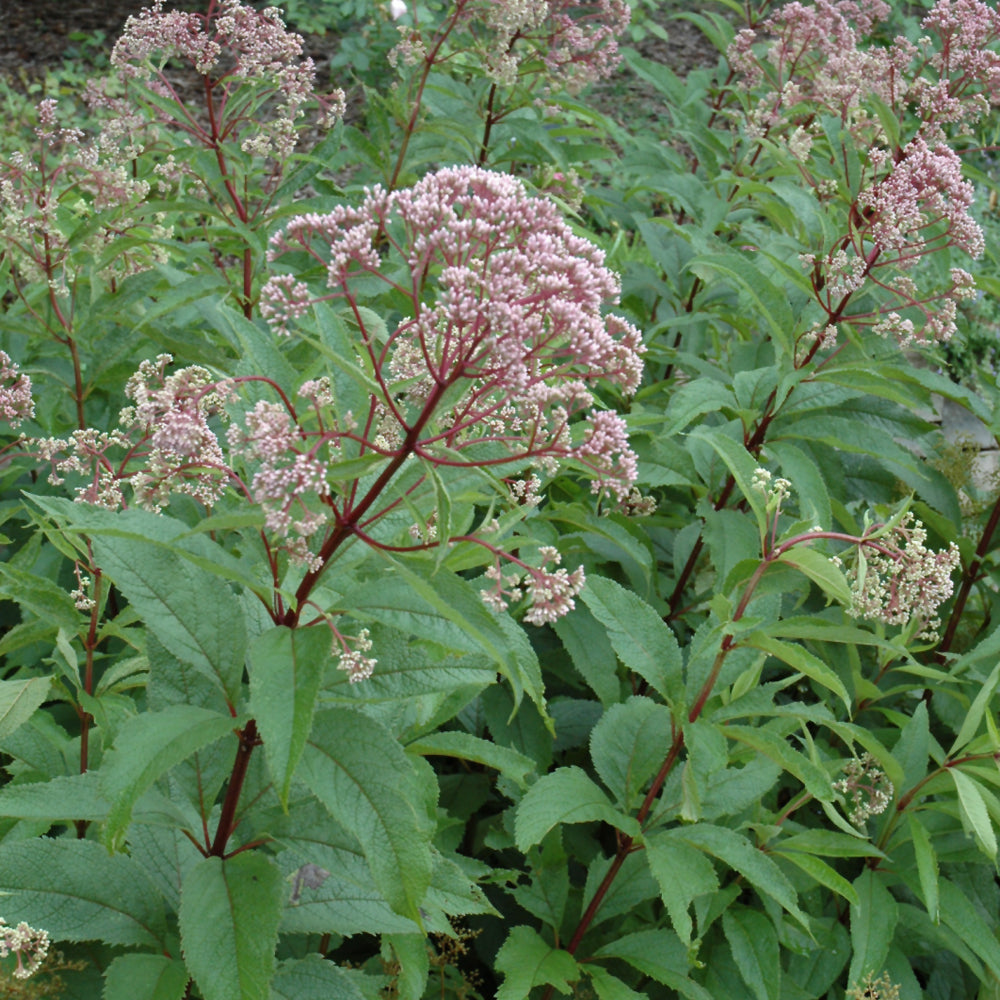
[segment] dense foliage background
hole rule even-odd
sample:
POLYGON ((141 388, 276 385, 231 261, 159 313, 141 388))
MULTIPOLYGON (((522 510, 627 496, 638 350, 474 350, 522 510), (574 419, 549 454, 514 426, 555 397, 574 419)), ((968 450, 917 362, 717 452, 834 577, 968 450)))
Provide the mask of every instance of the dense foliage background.
POLYGON ((1000 994, 998 651, 996 305, 996 111, 1000 98, 1000 13, 977 0, 719 4, 673 15, 702 32, 716 56, 685 75, 639 53, 664 36, 665 6, 647 2, 289 0, 286 12, 212 0, 193 11, 138 9, 97 72, 73 67, 4 91, 7 126, 0 137, 0 417, 3 421, 0 592, 0 993, 13 997, 244 1000, 458 997, 995 1000, 1000 994), (291 28, 343 39, 321 75, 291 28))

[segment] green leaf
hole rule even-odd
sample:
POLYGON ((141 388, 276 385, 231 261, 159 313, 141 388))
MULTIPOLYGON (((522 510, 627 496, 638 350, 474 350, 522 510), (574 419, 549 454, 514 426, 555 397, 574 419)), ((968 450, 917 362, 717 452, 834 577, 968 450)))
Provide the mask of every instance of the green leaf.
POLYGON ((780 554, 778 560, 796 568, 818 585, 828 598, 847 608, 851 603, 851 592, 843 572, 821 553, 804 545, 795 546, 780 554))
POLYGON ((246 632, 241 605, 229 586, 210 573, 193 564, 171 548, 127 537, 94 536, 94 560, 122 591, 137 614, 170 653, 216 681, 232 706, 238 702, 245 660, 246 632))
POLYGON ((30 612, 49 624, 50 629, 62 628, 72 635, 77 633, 83 620, 69 593, 50 580, 5 563, 0 563, 0 597, 17 603, 22 609, 30 612))
POLYGON ((315 953, 298 960, 290 960, 280 963, 272 982, 270 1000, 366 1000, 365 995, 347 972, 315 953))
POLYGON ((576 668, 605 706, 616 704, 620 696, 620 686, 615 651, 610 642, 607 631, 595 618, 586 606, 577 605, 575 609, 555 622, 552 627, 558 636, 576 668))
POLYGON ((762 913, 734 905, 724 912, 722 918, 723 928, 741 977, 758 1000, 777 1000, 781 993, 781 969, 778 939, 773 924, 769 918, 762 913))
POLYGON ((553 985, 565 993, 572 992, 570 984, 580 979, 580 971, 573 957, 566 951, 550 946, 531 928, 524 925, 513 927, 495 959, 495 968, 504 975, 504 981, 496 991, 496 1000, 525 1000, 535 985, 553 985))
POLYGON ((185 992, 189 977, 185 964, 164 955, 144 954, 118 955, 107 969, 103 1000, 182 1000, 185 992))
POLYGON ((961 889, 948 879, 942 878, 939 884, 941 915, 942 922, 948 927, 988 966, 994 977, 1000 978, 1000 946, 994 928, 989 925, 961 889))
POLYGON ((592 730, 590 744, 591 754, 595 769, 603 782, 626 811, 631 810, 637 803, 650 779, 655 775, 670 750, 672 717, 669 709, 645 697, 632 697, 622 704, 611 706, 592 730))
POLYGON ((652 687, 670 701, 679 696, 681 680, 682 657, 674 634, 655 610, 635 594, 608 579, 592 576, 588 580, 581 594, 582 599, 598 621, 606 628, 613 647, 625 666, 645 679, 652 687))
POLYGON ((512 684, 518 704, 525 691, 544 714, 544 687, 537 658, 523 629, 507 615, 495 615, 485 607, 478 590, 467 581, 443 568, 428 577, 415 571, 402 561, 393 559, 392 571, 351 591, 352 615, 360 619, 378 621, 411 635, 432 640, 450 649, 488 655, 512 684))
MULTIPOLYGON (((718 284, 716 278, 721 277, 742 293, 769 330, 777 351, 788 356, 792 351, 792 332, 796 326, 786 291, 778 288, 762 273, 761 269, 748 266, 748 259, 734 250, 724 255, 718 253, 693 258, 688 264, 688 269, 708 284, 718 284)), ((697 15, 685 14, 690 20, 696 20, 697 15)))
POLYGON ((282 805, 287 808, 292 779, 305 747, 311 728, 316 702, 325 671, 331 660, 331 635, 325 626, 301 629, 275 628, 256 636, 247 651, 250 674, 250 711, 257 722, 264 745, 264 753, 282 805))
MULTIPOLYGON (((986 710, 988 704, 1000 682, 1000 662, 998 662, 977 693, 963 721, 959 732, 952 746, 948 752, 948 758, 952 757, 975 736, 986 710)), ((987 639, 977 644, 978 648, 988 644, 992 645, 993 637, 1000 638, 1000 629, 987 639)), ((971 658, 968 654, 957 663, 953 665, 952 670, 971 658)))
POLYGON ((186 876, 182 887, 179 917, 182 948, 187 966, 206 1000, 269 1000, 281 911, 286 887, 280 873, 263 854, 244 852, 226 860, 211 856, 199 861, 186 876))
POLYGON ((825 770, 812 762, 809 758, 793 749, 788 739, 765 728, 728 724, 720 728, 721 732, 730 739, 748 746, 772 760, 803 783, 804 787, 819 801, 832 801, 834 797, 830 779, 825 770))
POLYGON ((51 681, 51 677, 35 677, 25 679, 0 681, 0 740, 5 739, 28 720, 48 697, 51 681))
POLYGON ((990 858, 995 861, 997 854, 997 839, 983 794, 992 794, 984 790, 982 785, 962 772, 957 767, 947 769, 956 787, 964 827, 971 829, 979 847, 990 858))
POLYGON ((160 776, 204 747, 232 733, 239 725, 239 720, 192 705, 173 705, 159 712, 145 712, 128 720, 119 731, 112 753, 108 755, 100 770, 102 794, 113 804, 102 837, 109 848, 120 848, 137 800, 160 776))
POLYGON ((617 958, 623 960, 643 974, 672 989, 691 1000, 717 1000, 705 989, 688 978, 689 965, 687 948, 676 935, 669 931, 660 929, 642 931, 617 937, 594 952, 594 958, 617 958))
POLYGON ((515 841, 519 850, 524 851, 541 841, 548 832, 560 823, 606 822, 630 836, 638 836, 639 828, 635 819, 616 810, 601 789, 578 766, 560 768, 544 776, 531 787, 518 806, 515 822, 515 841))
POLYGON ((686 945, 691 943, 693 932, 693 924, 688 909, 693 900, 699 896, 716 891, 720 885, 712 862, 700 851, 669 834, 650 837, 645 840, 650 868, 659 885, 672 924, 679 937, 686 945))
POLYGON ((359 839, 379 889, 395 911, 420 923, 419 907, 431 879, 430 829, 419 777, 405 751, 379 723, 361 713, 344 708, 334 708, 318 713, 300 764, 299 777, 323 803, 336 820, 359 839))
POLYGON ((619 979, 600 967, 592 963, 588 963, 585 967, 585 972, 589 977, 598 1000, 646 1000, 649 994, 636 992, 619 979))
POLYGON ((30 819, 47 819, 51 821, 69 821, 73 820, 102 821, 107 817, 111 804, 100 791, 100 772, 93 771, 69 776, 58 775, 48 780, 23 784, 8 784, 0 787, 0 816, 11 818, 30 819))
POLYGON ((691 434, 692 438, 707 443, 721 458, 755 515, 759 532, 763 536, 767 530, 768 518, 766 511, 766 500, 764 494, 752 486, 753 474, 758 466, 757 462, 744 446, 731 438, 720 428, 699 425, 691 434))
POLYGON ((813 855, 794 851, 773 850, 772 856, 784 858, 795 865, 812 878, 815 882, 828 888, 845 898, 851 903, 858 904, 859 900, 854 887, 833 868, 813 855))
POLYGON ((883 967, 895 934, 898 917, 898 905, 883 882, 881 873, 866 867, 853 884, 858 896, 858 903, 850 905, 850 930, 852 949, 852 956, 848 978, 851 983, 861 982, 865 975, 873 971, 877 974, 883 967))
POLYGON ((510 779, 520 788, 525 788, 527 776, 535 771, 536 765, 532 759, 514 750, 464 732, 454 731, 441 731, 425 735, 407 745, 408 751, 425 756, 444 756, 471 761, 493 768, 510 779))
POLYGON ((848 712, 851 708, 851 699, 839 677, 829 666, 802 645, 784 642, 766 634, 762 631, 755 631, 749 635, 740 638, 739 645, 759 649, 784 662, 820 685, 828 689, 841 698, 848 712))
POLYGON ((925 906, 932 923, 939 923, 940 914, 939 877, 938 861, 927 830, 917 817, 910 813, 907 819, 916 857, 918 876, 925 906))
POLYGON ((704 823, 695 823, 670 832, 670 836, 675 836, 694 847, 711 854, 742 875, 763 895, 771 897, 805 927, 809 926, 809 920, 798 907, 795 890, 778 865, 738 833, 725 827, 704 823))
POLYGON ((101 940, 109 944, 165 947, 166 926, 162 902, 154 886, 138 864, 125 855, 111 855, 95 841, 41 838, 34 840, 0 844, 0 894, 4 918, 11 926, 23 921, 48 931, 53 940, 85 941, 101 940))
POLYGON ((425 935, 421 933, 383 935, 383 944, 391 947, 399 970, 394 977, 393 984, 397 1000, 421 1000, 426 989, 429 969, 429 954, 425 935))

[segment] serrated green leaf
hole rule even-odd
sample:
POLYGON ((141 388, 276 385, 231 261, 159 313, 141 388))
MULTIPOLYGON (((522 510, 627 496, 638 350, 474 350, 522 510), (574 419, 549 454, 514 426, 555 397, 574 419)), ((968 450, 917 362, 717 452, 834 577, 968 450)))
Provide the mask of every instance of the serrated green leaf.
POLYGON ((979 912, 962 890, 949 879, 941 878, 939 884, 941 921, 949 928, 988 966, 994 977, 1000 978, 1000 943, 997 939, 995 929, 985 922, 979 912))
POLYGON ((645 697, 632 697, 622 704, 610 706, 591 732, 590 749, 595 769, 603 782, 626 811, 631 810, 643 794, 645 787, 661 766, 669 751, 672 740, 672 717, 669 709, 645 697))
POLYGON ((937 857, 927 831, 921 821, 912 814, 908 814, 907 819, 915 854, 919 881, 924 903, 931 921, 936 925, 940 919, 939 874, 937 857))
POLYGON ((424 756, 444 756, 473 761, 495 769, 509 778, 521 788, 525 787, 526 777, 537 769, 535 762, 528 757, 510 748, 458 731, 441 731, 424 735, 406 746, 409 751, 424 756))
POLYGON ((103 1000, 183 1000, 189 977, 187 970, 183 962, 162 955, 146 954, 119 955, 106 970, 103 1000))
POLYGON ((682 660, 675 636, 656 611, 640 598, 611 580, 592 576, 588 580, 580 596, 598 621, 606 628, 613 647, 625 666, 641 676, 656 690, 667 699, 675 699, 680 692, 682 660))
POLYGON ((775 863, 740 834, 727 828, 707 823, 696 823, 671 831, 670 835, 714 856, 731 868, 739 872, 762 894, 771 897, 805 927, 809 926, 808 919, 798 906, 795 890, 785 875, 775 863))
POLYGON ((246 630, 241 605, 229 586, 167 546, 154 544, 131 537, 98 536, 93 539, 94 559, 121 590, 145 625, 153 632, 168 651, 215 681, 233 706, 237 703, 243 674, 246 643, 246 630))
POLYGON ((740 645, 756 648, 782 661, 840 697, 849 713, 851 706, 851 699, 839 677, 829 666, 802 645, 784 642, 761 631, 755 631, 750 634, 740 638, 740 645))
POLYGON ((714 867, 704 853, 670 835, 658 835, 645 840, 650 868, 657 881, 672 924, 680 939, 686 944, 690 944, 693 933, 693 925, 688 909, 695 897, 718 890, 719 884, 714 867))
POLYGON ((427 578, 401 561, 392 561, 392 572, 352 590, 351 597, 352 613, 361 620, 375 620, 415 636, 432 640, 448 648, 464 652, 486 653, 513 686, 517 703, 526 692, 544 714, 544 687, 538 661, 525 632, 509 616, 492 614, 484 604, 478 591, 468 581, 442 568, 427 578))
POLYGON ((620 690, 616 655, 608 637, 607 631, 595 618, 586 606, 578 605, 575 609, 555 622, 552 627, 558 636, 576 668, 605 706, 613 705, 619 700, 620 690))
POLYGON ((92 771, 74 775, 57 775, 49 780, 22 784, 10 784, 0 787, 0 815, 11 818, 30 819, 47 819, 53 821, 104 821, 112 805, 103 794, 100 785, 100 772, 92 771))
POLYGON ((833 868, 813 855, 794 851, 773 850, 772 856, 781 857, 794 864, 819 884, 828 888, 845 898, 851 903, 858 904, 859 900, 854 887, 833 868))
POLYGON ((723 929, 741 977, 757 1000, 777 1000, 781 993, 781 970, 779 944, 773 923, 762 913, 742 907, 732 906, 722 914, 723 929))
POLYGON ((393 984, 399 1000, 421 1000, 427 986, 430 959, 425 936, 421 933, 414 934, 396 934, 383 936, 383 943, 392 949, 399 971, 394 977, 393 984))
POLYGON ((362 846, 376 882, 389 904, 399 913, 420 922, 419 907, 431 880, 430 825, 424 809, 424 794, 413 764, 397 741, 378 723, 361 713, 344 708, 334 708, 318 713, 300 764, 298 776, 322 802, 338 822, 355 835, 362 846))
POLYGON ((619 979, 600 967, 592 963, 588 963, 584 969, 599 1000, 645 1000, 649 995, 636 992, 619 979))
POLYGON ((182 947, 186 964, 206 1000, 269 1000, 281 910, 286 888, 280 873, 263 854, 244 852, 226 860, 215 857, 202 859, 187 874, 182 885, 179 919, 182 947))
POLYGON ((46 929, 53 940, 85 941, 100 940, 109 944, 165 947, 166 924, 162 902, 152 882, 132 859, 123 855, 111 855, 95 841, 41 838, 34 840, 0 844, 0 892, 4 918, 11 926, 23 920, 32 926, 46 929))
POLYGON ((531 928, 526 926, 517 926, 512 929, 496 956, 495 968, 505 976, 496 993, 496 1000, 525 1000, 534 985, 553 985, 565 992, 571 992, 570 984, 580 978, 579 968, 571 955, 562 949, 552 947, 531 928))
POLYGON ((128 720, 119 731, 113 751, 104 761, 100 771, 102 794, 113 804, 101 838, 109 847, 120 848, 136 801, 160 776, 204 747, 232 733, 240 725, 240 720, 192 705, 173 705, 160 712, 145 712, 128 720))
POLYGON ((882 969, 894 937, 899 916, 897 903, 884 884, 882 874, 866 867, 853 884, 858 896, 858 903, 850 905, 850 930, 852 949, 852 956, 848 978, 851 983, 861 982, 866 974, 882 969))
POLYGON ((639 827, 635 819, 615 809, 602 790, 578 767, 562 767, 544 776, 530 788, 518 807, 515 822, 515 841, 521 852, 540 842, 548 832, 560 823, 576 823, 603 821, 631 836, 639 835, 639 827))
MULTIPOLYGON (((952 757, 975 736, 986 710, 988 704, 1000 682, 1000 662, 998 662, 977 693, 968 711, 954 742, 948 752, 948 757, 952 757)), ((977 644, 982 647, 996 638, 1000 638, 1000 630, 985 641, 977 644)))
POLYGON ((752 485, 753 474, 759 464, 743 445, 729 437, 719 428, 700 425, 691 433, 691 437, 709 444, 723 461, 744 497, 754 513, 759 531, 763 537, 767 529, 768 517, 766 510, 766 499, 763 493, 752 485))
POLYGON ((772 760, 803 783, 804 787, 819 801, 833 801, 834 794, 829 777, 824 769, 813 763, 809 758, 793 749, 788 739, 778 735, 764 728, 731 724, 727 724, 720 729, 728 738, 748 746, 772 760))
POLYGON ((995 862, 997 854, 997 839, 984 796, 992 794, 973 779, 956 768, 949 768, 948 772, 955 784, 964 825, 970 827, 981 850, 995 862))
POLYGON ((690 980, 687 974, 689 970, 688 949, 675 934, 662 929, 626 934, 599 948, 594 954, 595 958, 617 958, 623 960, 643 974, 676 991, 689 1000, 718 1000, 700 985, 690 980))
POLYGON ((831 562, 829 558, 805 545, 797 545, 777 556, 779 561, 795 567, 817 584, 828 597, 845 607, 850 606, 852 598, 850 589, 842 570, 831 562))
POLYGON ((69 593, 52 581, 6 563, 0 563, 0 597, 16 602, 23 609, 27 610, 49 624, 50 628, 63 628, 72 635, 79 629, 82 617, 76 609, 69 593))
POLYGON ((280 964, 272 981, 270 1000, 367 1000, 365 995, 347 972, 316 954, 311 954, 302 959, 285 961, 280 964))
POLYGON ((253 640, 248 650, 250 678, 250 710, 257 723, 264 745, 264 753, 282 805, 287 808, 289 791, 295 770, 301 758, 310 731, 319 690, 327 667, 331 659, 331 636, 326 626, 292 630, 281 627, 264 632, 253 640))
POLYGON ((48 696, 52 678, 46 677, 34 677, 32 678, 0 681, 0 740, 5 739, 27 721, 42 704, 48 696))

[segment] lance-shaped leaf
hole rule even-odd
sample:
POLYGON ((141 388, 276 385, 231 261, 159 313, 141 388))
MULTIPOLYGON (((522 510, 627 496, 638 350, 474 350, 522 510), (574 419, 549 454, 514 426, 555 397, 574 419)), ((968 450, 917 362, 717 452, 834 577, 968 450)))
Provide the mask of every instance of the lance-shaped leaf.
POLYGON ((272 981, 271 1000, 365 1000, 370 994, 364 993, 351 976, 360 976, 360 973, 351 973, 340 968, 317 954, 311 954, 302 959, 282 962, 272 981))
POLYGON ((5 739, 31 717, 47 698, 51 681, 50 677, 36 677, 32 678, 0 681, 0 740, 5 739))
POLYGON ((432 866, 430 844, 432 832, 426 811, 424 793, 417 773, 402 747, 383 726, 364 714, 344 708, 334 708, 318 713, 299 767, 298 777, 311 789, 339 823, 355 835, 362 846, 376 882, 387 901, 398 912, 420 922, 419 906, 430 883, 432 866))
POLYGON ((331 635, 327 628, 319 627, 294 630, 281 627, 265 632, 254 640, 248 652, 250 672, 250 707, 264 743, 264 753, 282 803, 286 808, 292 779, 309 735, 318 694, 325 670, 331 659, 331 635))
POLYGON ((882 968, 894 937, 899 915, 897 903, 884 884, 881 874, 866 867, 853 884, 858 896, 858 903, 850 905, 850 932, 853 952, 848 979, 852 983, 860 982, 867 973, 882 968))
POLYGON ((213 857, 203 859, 186 876, 182 887, 179 917, 182 946, 186 963, 206 1000, 269 1000, 271 979, 275 966, 275 950, 283 900, 287 887, 278 869, 261 853, 245 852, 225 860, 213 857))

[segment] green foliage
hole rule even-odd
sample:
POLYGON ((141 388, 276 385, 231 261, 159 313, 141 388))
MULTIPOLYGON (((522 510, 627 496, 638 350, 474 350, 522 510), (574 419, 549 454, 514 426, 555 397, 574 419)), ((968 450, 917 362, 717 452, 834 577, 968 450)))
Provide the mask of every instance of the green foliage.
POLYGON ((0 383, 0 654, 0 995, 152 1000, 374 1000, 385 997, 804 1000, 992 998, 1000 982, 998 478, 933 413, 944 398, 991 438, 1000 427, 995 365, 996 220, 995 125, 979 115, 999 95, 959 58, 997 54, 997 13, 976 7, 986 33, 969 45, 909 4, 885 23, 825 22, 804 49, 774 4, 770 23, 737 2, 706 11, 634 0, 625 42, 664 36, 661 8, 701 29, 719 56, 686 76, 626 49, 628 80, 657 110, 639 122, 586 87, 604 74, 609 37, 586 34, 615 11, 593 3, 511 29, 493 4, 299 0, 286 6, 292 27, 341 36, 333 82, 353 85, 347 121, 319 134, 270 64, 246 73, 123 51, 142 72, 115 75, 95 107, 69 109, 84 72, 70 66, 46 85, 59 110, 2 92, 11 127, 0 142, 0 383), (476 206, 507 197, 496 219, 468 207, 447 241, 420 228, 455 208, 462 190, 412 209, 412 191, 455 163, 476 167, 476 206), (954 63, 912 60, 898 33, 948 50, 954 63), (831 37, 868 68, 845 92, 831 37), (573 223, 556 249, 539 221, 551 204, 573 223), (642 384, 626 372, 633 326, 644 343, 642 384), (15 933, 20 921, 54 942, 47 958, 15 933))

